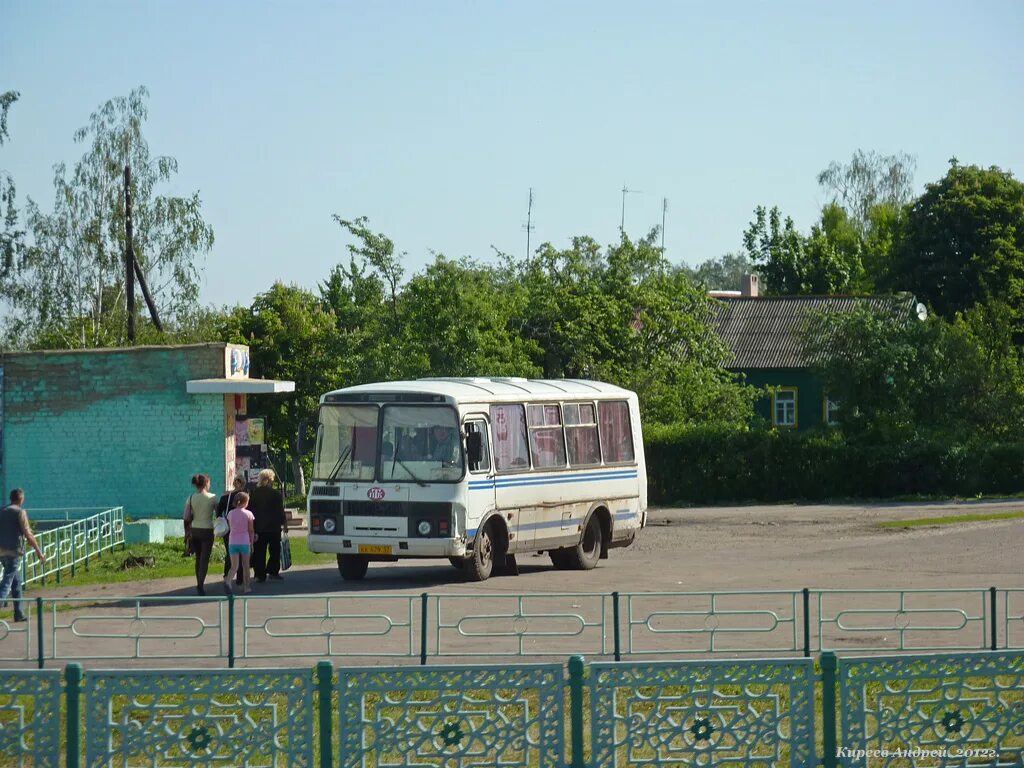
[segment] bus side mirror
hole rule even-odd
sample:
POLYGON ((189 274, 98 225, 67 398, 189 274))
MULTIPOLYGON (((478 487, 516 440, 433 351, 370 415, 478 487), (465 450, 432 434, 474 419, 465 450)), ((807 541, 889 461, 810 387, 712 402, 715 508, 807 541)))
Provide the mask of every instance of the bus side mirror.
POLYGON ((306 420, 301 420, 298 425, 297 446, 298 455, 308 455, 314 449, 316 440, 316 425, 306 420))
POLYGON ((478 432, 469 432, 466 436, 467 462, 472 466, 478 465, 482 460, 483 450, 482 437, 482 433, 478 432))

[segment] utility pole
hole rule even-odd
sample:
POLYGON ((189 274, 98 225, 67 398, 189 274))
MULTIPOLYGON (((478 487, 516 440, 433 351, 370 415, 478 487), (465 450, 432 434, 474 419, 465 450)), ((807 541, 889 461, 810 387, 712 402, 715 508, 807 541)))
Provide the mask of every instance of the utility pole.
POLYGON ((135 260, 133 246, 133 228, 130 186, 131 180, 130 166, 126 164, 124 171, 125 199, 125 228, 126 238, 125 261, 125 276, 127 323, 127 334, 129 343, 134 345, 136 337, 135 312, 135 260))
POLYGON ((667 198, 663 198, 663 210, 661 230, 661 248, 662 256, 664 256, 665 248, 665 229, 667 209, 668 205, 667 198))
POLYGON ((526 224, 522 227, 525 229, 527 235, 526 248, 526 257, 527 263, 530 261, 531 255, 530 245, 531 233, 534 228, 532 224, 532 205, 534 197, 533 194, 533 188, 529 187, 528 212, 528 216, 526 224))
POLYGON ((624 185, 622 189, 622 212, 620 224, 620 233, 624 233, 624 221, 625 209, 626 195, 629 193, 642 193, 639 190, 629 189, 624 185))
POLYGON ((133 345, 136 338, 135 307, 135 278, 137 278, 153 322, 158 331, 163 332, 163 328, 158 316, 157 309, 150 293, 143 273, 134 252, 133 237, 133 225, 130 189, 131 175, 130 166, 126 165, 124 170, 125 188, 125 214, 126 246, 125 250, 126 304, 128 319, 128 340, 133 345))

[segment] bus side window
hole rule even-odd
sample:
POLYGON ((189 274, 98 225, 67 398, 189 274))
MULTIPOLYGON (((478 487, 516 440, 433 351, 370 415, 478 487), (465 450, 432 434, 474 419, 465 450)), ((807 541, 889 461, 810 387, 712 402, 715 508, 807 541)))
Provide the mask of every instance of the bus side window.
POLYGON ((598 405, 601 450, 606 464, 632 462, 634 458, 631 428, 627 402, 622 401, 600 401, 598 405))
POLYGON ((476 433, 481 435, 481 440, 482 450, 479 462, 471 462, 469 465, 470 472, 476 473, 480 472, 485 473, 490 471, 490 452, 486 424, 483 420, 471 420, 465 422, 465 430, 467 434, 476 433))

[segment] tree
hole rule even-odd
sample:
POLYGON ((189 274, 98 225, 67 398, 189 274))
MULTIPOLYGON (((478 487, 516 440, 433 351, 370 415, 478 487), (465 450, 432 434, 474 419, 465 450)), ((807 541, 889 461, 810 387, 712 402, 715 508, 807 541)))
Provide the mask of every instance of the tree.
POLYGON ((177 315, 189 311, 198 297, 198 273, 194 260, 213 246, 213 231, 203 220, 198 193, 183 197, 156 194, 159 185, 169 181, 179 170, 175 158, 152 155, 141 129, 147 117, 147 90, 141 86, 126 97, 111 99, 91 115, 89 124, 75 132, 75 140, 88 148, 69 175, 63 163, 55 167, 54 182, 56 192, 53 212, 45 213, 30 199, 27 220, 34 242, 15 272, 17 291, 11 296, 17 318, 8 332, 17 343, 30 344, 35 337, 44 335, 59 340, 62 347, 125 344, 124 283, 124 206, 123 169, 126 164, 132 167, 134 249, 163 321, 173 323, 177 315))
POLYGON ((695 268, 682 267, 693 282, 700 284, 709 290, 740 290, 744 276, 758 271, 747 253, 741 252, 723 254, 719 259, 708 259, 695 268))
POLYGON ((516 292, 507 290, 496 270, 465 260, 454 262, 439 255, 422 273, 414 276, 403 289, 401 300, 409 340, 408 349, 413 376, 455 376, 478 375, 505 376, 537 376, 540 371, 534 360, 541 357, 536 343, 514 332, 511 319, 521 306, 516 292))
POLYGON ((225 321, 226 340, 249 345, 251 365, 263 375, 293 380, 296 385, 295 393, 289 395, 252 396, 248 408, 250 413, 267 414, 272 447, 292 458, 297 493, 305 494, 304 476, 297 448, 298 423, 315 415, 320 395, 337 387, 339 360, 332 355, 332 342, 336 325, 318 296, 307 290, 277 282, 266 292, 257 296, 249 308, 236 308, 225 321))
POLYGON ((892 288, 912 291, 930 303, 939 314, 951 318, 958 312, 993 301, 1005 302, 1018 327, 1018 339, 1024 334, 1024 185, 1010 173, 995 167, 961 166, 954 160, 944 178, 927 186, 923 195, 909 207, 890 278, 892 288))
POLYGON ((864 310, 844 315, 827 315, 814 320, 806 339, 808 355, 819 360, 818 371, 831 398, 839 401, 842 430, 853 439, 887 442, 914 437, 959 441, 1017 439, 1024 424, 1024 360, 1012 336, 1011 312, 1002 304, 976 308, 949 321, 934 315, 924 322, 902 313, 864 310))
POLYGON ((857 149, 848 164, 833 162, 817 176, 818 182, 831 196, 831 202, 840 206, 847 211, 853 226, 862 237, 871 231, 875 222, 871 212, 879 205, 888 205, 900 209, 913 199, 913 179, 917 160, 910 154, 881 155, 873 151, 867 152, 857 149))
POLYGON ((860 270, 859 253, 844 251, 840 228, 841 220, 840 209, 828 206, 823 214, 823 222, 807 239, 797 230, 792 219, 787 216, 784 221, 777 206, 768 211, 762 206, 755 208, 755 218, 744 233, 744 245, 748 256, 763 277, 770 293, 780 295, 809 294, 826 294, 849 291, 860 270))
POLYGON ((645 421, 652 423, 746 422, 752 412, 753 394, 721 367, 728 353, 712 329, 712 300, 682 272, 668 270, 654 233, 634 243, 624 234, 619 243, 603 250, 591 238, 575 237, 570 248, 559 251, 550 244, 542 245, 534 259, 514 265, 508 278, 526 295, 519 305, 524 314, 517 331, 534 342, 543 354, 537 362, 547 377, 592 378, 614 383, 638 392, 645 421))
MULTIPOLYGON (((13 177, 0 167, 0 215, 3 221, 3 227, 0 231, 0 288, 5 299, 9 296, 13 288, 9 283, 10 276, 20 258, 24 245, 24 230, 19 228, 19 214, 15 203, 16 197, 16 189, 13 177)), ((0 94, 0 146, 9 141, 8 124, 8 113, 10 108, 17 100, 20 94, 14 90, 0 94)))

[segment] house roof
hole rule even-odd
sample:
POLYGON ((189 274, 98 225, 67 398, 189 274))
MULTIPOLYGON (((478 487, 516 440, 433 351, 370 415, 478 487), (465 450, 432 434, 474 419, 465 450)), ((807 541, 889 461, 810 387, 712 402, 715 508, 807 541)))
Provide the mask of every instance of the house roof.
POLYGON ((864 297, 838 296, 729 297, 718 299, 715 303, 713 323, 721 339, 732 352, 732 358, 726 362, 726 367, 732 369, 748 369, 799 368, 808 366, 815 362, 805 355, 800 338, 812 316, 822 313, 833 314, 845 314, 863 307, 909 317, 915 301, 910 295, 864 297))

